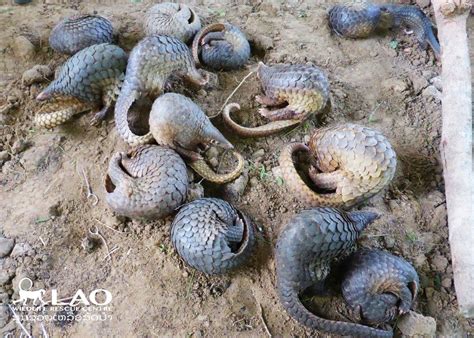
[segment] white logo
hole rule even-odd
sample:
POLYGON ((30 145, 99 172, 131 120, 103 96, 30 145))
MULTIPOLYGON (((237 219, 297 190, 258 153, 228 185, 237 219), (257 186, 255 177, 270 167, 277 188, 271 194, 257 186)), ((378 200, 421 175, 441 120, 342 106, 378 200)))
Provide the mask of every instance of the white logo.
POLYGON ((43 289, 42 289, 35 291, 30 291, 31 287, 32 287, 33 283, 31 279, 25 277, 25 278, 21 279, 19 283, 19 290, 20 288, 19 295, 19 299, 15 301, 13 301, 13 304, 18 304, 16 303, 22 302, 23 306, 25 306, 28 300, 33 300, 33 305, 37 305, 35 301, 39 301, 41 302, 43 306, 47 304, 43 299, 43 295, 47 292, 43 289), (25 281, 29 281, 29 286, 27 290, 23 289, 22 286, 22 282, 25 281))
POLYGON ((19 298, 12 301, 13 305, 10 308, 15 315, 17 321, 41 322, 45 321, 64 320, 75 321, 98 320, 102 321, 112 319, 111 313, 112 309, 109 304, 112 302, 112 293, 105 289, 95 289, 86 294, 82 289, 78 289, 72 297, 68 297, 60 298, 58 289, 50 289, 50 299, 45 298, 47 293, 45 289, 33 290, 33 281, 26 277, 19 280, 19 298), (63 315, 62 311, 74 312, 74 314, 63 315))

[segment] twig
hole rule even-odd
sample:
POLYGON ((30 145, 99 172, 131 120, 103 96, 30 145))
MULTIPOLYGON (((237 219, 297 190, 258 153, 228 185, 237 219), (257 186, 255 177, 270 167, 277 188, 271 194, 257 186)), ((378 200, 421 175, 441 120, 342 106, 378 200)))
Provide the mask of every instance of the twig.
POLYGON ((82 168, 81 167, 83 177, 85 182, 87 192, 86 193, 86 198, 88 199, 92 198, 93 200, 92 205, 95 206, 97 205, 99 200, 97 195, 93 193, 92 189, 89 182, 88 178, 84 169, 82 168))
POLYGON ((103 257, 102 261, 103 261, 113 254, 116 251, 120 249, 120 247, 118 246, 114 246, 108 254, 103 257))
POLYGON ((109 247, 106 241, 104 236, 100 233, 96 225, 95 227, 95 231, 91 231, 91 229, 89 229, 89 233, 90 235, 98 237, 103 243, 106 248, 107 252, 107 257, 111 260, 110 252, 109 247))
POLYGON ((50 189, 53 185, 54 184, 55 184, 58 179, 58 177, 57 177, 49 184, 44 193, 46 195, 50 189))
POLYGON ((49 336, 44 326, 44 324, 42 321, 40 324, 42 332, 44 338, 49 338, 49 336))
POLYGON ((17 323, 28 338, 31 338, 31 336, 21 322, 20 319, 14 310, 11 306, 10 304, 7 304, 11 312, 12 312, 15 319, 17 323))
POLYGON ((260 303, 258 304, 260 309, 259 316, 263 326, 265 330, 265 331, 270 338, 272 337, 272 335, 266 323, 264 316, 263 309, 260 303))
POLYGON ((109 229, 115 232, 122 234, 124 234, 124 232, 122 231, 117 230, 109 226, 101 221, 97 219, 93 219, 101 225, 104 226, 109 229))
POLYGON ((43 245, 44 246, 46 247, 47 245, 45 241, 43 240, 41 236, 39 236, 39 238, 43 245))
POLYGON ((218 112, 214 115, 209 117, 211 119, 216 117, 220 115, 225 107, 229 101, 237 91, 250 76, 255 73, 255 71, 251 71, 250 73, 245 76, 237 86, 226 99, 224 103, 218 112))

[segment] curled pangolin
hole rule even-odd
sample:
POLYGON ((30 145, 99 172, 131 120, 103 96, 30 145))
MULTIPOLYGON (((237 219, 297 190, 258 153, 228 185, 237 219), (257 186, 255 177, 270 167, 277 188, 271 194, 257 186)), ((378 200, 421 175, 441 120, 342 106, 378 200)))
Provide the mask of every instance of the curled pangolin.
POLYGON ((192 82, 199 85, 203 85, 207 83, 207 79, 202 76, 195 67, 190 50, 183 42, 176 38, 167 36, 151 36, 143 39, 133 48, 130 54, 123 85, 115 106, 115 121, 118 133, 124 141, 133 146, 141 144, 149 143, 154 139, 150 132, 144 135, 137 135, 130 129, 128 121, 128 112, 134 101, 143 96, 147 95, 156 97, 162 93, 165 85, 171 75, 179 75, 192 82))
POLYGON ((105 183, 107 204, 118 214, 133 218, 139 217, 152 219, 163 218, 170 214, 185 201, 188 187, 188 177, 185 164, 179 155, 171 149, 154 145, 144 145, 127 153, 117 153, 111 158, 105 183))
POLYGON ((113 27, 111 22, 107 19, 98 15, 80 14, 66 18, 54 27, 49 38, 49 45, 57 52, 71 55, 85 48, 96 44, 109 43, 113 43, 113 27))
POLYGON ((390 183, 394 176, 396 168, 396 154, 388 140, 379 132, 370 128, 354 124, 341 125, 317 129, 312 136, 309 143, 309 148, 301 143, 295 143, 285 146, 281 152, 279 161, 282 169, 282 174, 288 188, 296 197, 309 206, 329 206, 350 207, 374 195, 390 183), (293 161, 293 154, 297 151, 306 151, 310 153, 312 165, 309 171, 309 175, 315 186, 327 193, 319 193, 311 189, 302 179, 296 170, 293 161))
POLYGON ((161 145, 166 145, 175 150, 188 159, 189 165, 199 174, 204 178, 212 182, 219 183, 225 183, 233 180, 239 176, 243 170, 244 164, 244 159, 239 153, 233 152, 239 162, 236 167, 232 172, 225 174, 219 174, 214 172, 198 152, 199 148, 205 148, 212 143, 217 143, 226 149, 234 149, 233 145, 229 142, 211 122, 202 110, 190 99, 182 95, 174 93, 166 93, 157 98, 153 104, 149 119, 150 131, 157 143, 161 145))
POLYGON ((204 65, 216 70, 230 70, 237 69, 245 65, 250 56, 250 46, 246 37, 238 27, 227 23, 215 23, 204 28, 195 35, 192 47, 192 51, 194 59, 197 65, 204 65))
POLYGON ((165 35, 175 37, 187 44, 201 28, 201 22, 199 17, 192 8, 184 4, 165 2, 153 6, 148 10, 145 17, 144 28, 145 33, 147 36, 158 35, 165 35))
MULTIPOLYGON (((300 296, 310 288, 320 287, 326 288, 325 281, 330 273, 331 262, 350 252, 363 229, 377 217, 376 213, 364 211, 345 212, 334 208, 315 208, 299 213, 293 217, 278 238, 276 249, 276 264, 278 291, 281 303, 287 312, 300 323, 313 329, 331 334, 346 335, 362 337, 392 337, 393 332, 354 323, 325 319, 311 312, 301 303, 300 296)), ((350 256, 344 263, 347 267, 342 280, 342 292, 348 306, 360 316, 362 322, 371 325, 384 323, 409 310, 415 297, 419 282, 416 272, 411 265, 402 259, 381 251, 363 249, 350 256)))
POLYGON ((214 198, 203 198, 194 201, 182 207, 176 216, 171 227, 171 236, 173 244, 179 254, 186 263, 200 271, 209 274, 221 274, 237 267, 246 261, 249 257, 255 244, 255 235, 253 225, 249 218, 226 201, 214 198))
POLYGON ((74 115, 92 109, 97 109, 103 106, 95 115, 90 124, 96 124, 104 119, 108 110, 116 99, 122 82, 127 62, 127 55, 120 47, 106 43, 89 46, 81 50, 66 61, 55 80, 36 97, 38 101, 48 100, 35 116, 35 123, 42 127, 53 128, 67 121, 74 115))
POLYGON ((264 105, 271 107, 281 107, 277 109, 271 110, 265 108, 259 109, 260 114, 272 121, 265 125, 253 128, 245 127, 238 124, 231 118, 230 113, 233 108, 239 108, 239 105, 234 103, 229 105, 224 109, 223 118, 226 124, 239 135, 245 137, 258 137, 267 136, 273 134, 300 123, 306 119, 310 114, 317 114, 326 105, 329 94, 329 82, 327 76, 317 67, 306 65, 294 65, 280 64, 271 66, 267 66, 260 62, 258 67, 257 74, 265 94, 264 96, 257 96, 256 101, 264 105))
POLYGON ((329 12, 329 24, 333 31, 344 37, 353 38, 363 38, 367 37, 379 29, 385 29, 393 27, 405 26, 414 31, 416 37, 421 47, 425 49, 429 43, 438 58, 440 54, 440 46, 434 33, 432 23, 424 13, 416 6, 393 4, 351 4, 349 5, 337 5, 331 8, 329 12))

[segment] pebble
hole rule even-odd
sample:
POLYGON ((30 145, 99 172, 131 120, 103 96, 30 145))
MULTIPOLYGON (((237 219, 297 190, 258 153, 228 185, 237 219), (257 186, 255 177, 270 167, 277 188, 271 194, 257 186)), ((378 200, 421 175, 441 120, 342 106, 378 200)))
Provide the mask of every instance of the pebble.
POLYGON ((5 151, 0 151, 0 161, 7 161, 9 159, 9 155, 7 151, 3 150, 5 151))
POLYGON ((423 254, 419 254, 413 259, 413 263, 414 265, 417 269, 421 269, 426 262, 427 257, 423 254))
POLYGON ((219 152, 217 148, 215 147, 211 147, 207 150, 206 155, 207 155, 209 159, 216 158, 216 160, 219 156, 219 152))
POLYGON ((228 200, 232 202, 237 202, 243 194, 246 187, 249 181, 248 171, 244 171, 237 179, 232 182, 228 183, 224 185, 223 190, 224 199, 228 200))
POLYGON ((430 4, 430 0, 416 0, 416 3, 419 7, 424 8, 428 7, 430 4))
POLYGON ((397 323, 397 326, 403 335, 410 336, 425 336, 434 337, 436 332, 436 322, 434 318, 430 317, 426 317, 413 311, 409 311, 406 315, 402 316, 397 323))
POLYGON ((442 279, 441 284, 445 289, 450 289, 452 285, 452 279, 450 277, 446 277, 442 279))
POLYGON ((258 184, 258 179, 256 177, 252 177, 249 182, 251 187, 256 187, 258 184))
POLYGON ((431 79, 430 82, 434 87, 440 91, 442 91, 442 81, 440 76, 436 76, 431 79))
POLYGON ((256 159, 261 157, 265 154, 265 150, 264 149, 260 149, 256 151, 252 154, 252 158, 256 159))
POLYGON ((0 258, 1 258, 5 257, 11 253, 15 243, 13 239, 5 238, 1 237, 0 240, 0 258))
POLYGON ((20 153, 24 151, 29 148, 30 144, 30 143, 24 140, 20 139, 15 141, 11 148, 13 153, 16 154, 20 153))
POLYGON ((219 164, 219 159, 218 161, 217 157, 213 157, 209 159, 209 163, 213 168, 217 168, 219 164))
POLYGON ((444 272, 446 269, 449 263, 445 256, 439 255, 435 255, 431 261, 431 265, 434 271, 439 272, 444 272))
POLYGON ((441 92, 433 85, 431 85, 427 87, 422 91, 422 96, 429 97, 433 97, 438 100, 441 100, 441 92))
POLYGON ((393 237, 389 236, 385 237, 384 238, 385 246, 390 249, 391 247, 392 249, 395 245, 395 239, 393 237))
POLYGON ((418 94, 425 88, 429 85, 428 81, 424 77, 416 75, 412 75, 410 78, 412 82, 413 86, 414 93, 417 94, 418 94))
POLYGON ((30 255, 34 253, 32 248, 31 247, 28 243, 17 243, 14 247, 11 253, 11 257, 15 258, 16 257, 20 257, 30 255))
POLYGON ((8 284, 11 279, 11 277, 7 271, 6 270, 2 270, 1 272, 0 270, 0 286, 4 286, 4 285, 8 284))
POLYGON ((25 60, 29 60, 33 58, 35 53, 35 48, 33 44, 24 36, 19 36, 14 39, 12 48, 15 55, 24 59, 25 60))
POLYGON ((389 79, 383 81, 382 83, 382 87, 386 90, 392 90, 393 92, 400 93, 404 92, 408 89, 408 85, 406 81, 402 79, 393 78, 389 78, 389 79))
POLYGON ((9 302, 9 298, 10 298, 7 292, 4 291, 0 291, 0 304, 7 304, 5 303, 9 302))
POLYGON ((253 43, 256 49, 265 51, 271 49, 275 48, 274 47, 273 39, 271 37, 263 35, 257 34, 253 39, 253 43))
POLYGON ((9 311, 7 305, 0 305, 0 328, 4 328, 7 324, 9 321, 11 316, 9 311))
POLYGON ((373 49, 370 53, 371 58, 372 57, 374 57, 378 56, 378 52, 374 50, 373 49))
POLYGON ((38 83, 43 82, 47 80, 53 75, 53 72, 48 66, 44 65, 35 65, 33 68, 29 69, 23 73, 22 78, 22 82, 26 85, 30 85, 34 83, 38 83))

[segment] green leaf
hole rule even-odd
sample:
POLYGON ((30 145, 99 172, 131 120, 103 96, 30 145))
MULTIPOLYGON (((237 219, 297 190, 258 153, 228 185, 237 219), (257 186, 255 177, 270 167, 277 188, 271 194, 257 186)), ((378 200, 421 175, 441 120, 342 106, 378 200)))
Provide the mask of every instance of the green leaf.
POLYGON ((45 223, 46 222, 50 220, 51 219, 48 215, 48 217, 40 217, 35 220, 35 224, 45 223))
POLYGON ((390 41, 389 45, 392 49, 396 49, 398 46, 398 42, 397 40, 394 40, 390 41))
POLYGON ((275 180, 277 185, 280 186, 282 186, 284 184, 284 180, 283 178, 278 176, 275 180))

